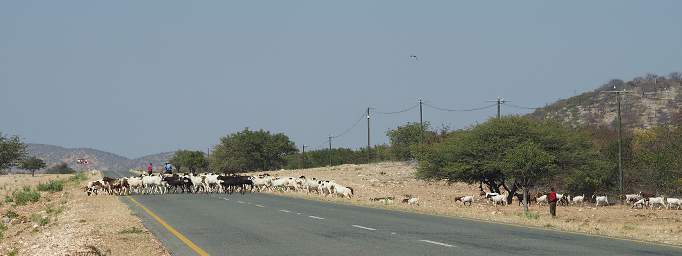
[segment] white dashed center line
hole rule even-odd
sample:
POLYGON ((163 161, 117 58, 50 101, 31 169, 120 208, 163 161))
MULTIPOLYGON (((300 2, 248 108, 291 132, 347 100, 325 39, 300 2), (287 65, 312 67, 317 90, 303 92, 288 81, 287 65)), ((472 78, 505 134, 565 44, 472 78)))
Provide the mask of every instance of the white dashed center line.
POLYGON ((242 204, 246 203, 242 201, 237 201, 238 203, 242 204))
POLYGON ((377 229, 362 226, 358 225, 351 225, 354 227, 367 230, 374 231, 377 229))
POLYGON ((312 216, 307 216, 314 219, 318 219, 322 220, 325 218, 314 216, 310 215, 312 216))
POLYGON ((229 201, 231 199, 225 198, 221 198, 224 200, 229 201))
POLYGON ((259 204, 255 204, 255 206, 263 208, 264 206, 259 204))
POLYGON ((302 215, 302 213, 295 213, 298 215, 302 215))
POLYGON ((281 212, 290 213, 292 212, 287 210, 281 209, 283 210, 278 210, 281 212))
POLYGON ((447 247, 457 247, 453 245, 452 245, 439 242, 428 240, 419 240, 419 241, 433 244, 447 247))

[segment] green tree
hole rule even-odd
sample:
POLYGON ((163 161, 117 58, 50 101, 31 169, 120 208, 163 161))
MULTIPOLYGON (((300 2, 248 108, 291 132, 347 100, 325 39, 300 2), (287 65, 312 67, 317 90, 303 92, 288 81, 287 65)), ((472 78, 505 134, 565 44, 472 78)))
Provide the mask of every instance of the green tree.
POLYGON ((206 168, 208 166, 208 162, 204 155, 205 154, 201 151, 180 150, 176 152, 170 160, 171 164, 177 169, 177 172, 181 172, 181 168, 186 167, 192 173, 196 173, 197 170, 206 168))
POLYGON ((25 144, 21 140, 18 136, 6 137, 0 133, 0 172, 11 167, 15 166, 25 157, 27 153, 25 144))
POLYGON ((41 159, 34 156, 32 156, 22 160, 22 161, 19 167, 20 168, 26 170, 28 170, 32 172, 32 176, 35 176, 35 171, 46 167, 46 166, 45 162, 41 159))
POLYGON ((468 130, 458 131, 450 134, 441 142, 422 148, 417 155, 420 165, 418 169, 418 177, 428 179, 446 179, 453 182, 458 181, 472 184, 478 183, 482 192, 484 183, 491 192, 500 192, 500 187, 504 188, 507 192, 509 203, 520 186, 520 180, 515 176, 508 176, 507 153, 524 143, 531 142, 542 147, 544 151, 554 157, 558 172, 546 182, 559 182, 569 176, 577 170, 586 170, 591 166, 600 166, 591 162, 601 160, 600 156, 589 139, 585 134, 563 127, 557 123, 548 121, 538 121, 525 117, 509 116, 490 120, 468 130))
POLYGON ((529 192, 529 188, 535 185, 540 180, 548 178, 551 170, 555 168, 556 165, 554 156, 547 152, 540 146, 531 141, 526 141, 507 152, 505 159, 505 168, 503 172, 506 177, 513 178, 523 191, 524 212, 528 213, 528 203, 526 199, 529 192))
POLYGON ((286 163, 286 157, 297 152, 298 150, 293 142, 285 135, 281 133, 275 134, 262 130, 252 131, 247 128, 242 131, 225 136, 220 139, 220 143, 215 147, 209 161, 211 169, 230 173, 255 170, 273 170, 282 168, 286 163))
MULTIPOLYGON (((415 146, 421 144, 422 128, 421 123, 408 123, 387 132, 387 136, 389 137, 391 147, 391 151, 395 158, 399 160, 411 160, 415 158, 413 151, 415 150, 415 146)), ((424 132, 424 142, 429 143, 433 142, 437 136, 435 132, 429 130, 430 126, 430 122, 424 122, 423 128, 424 132)))

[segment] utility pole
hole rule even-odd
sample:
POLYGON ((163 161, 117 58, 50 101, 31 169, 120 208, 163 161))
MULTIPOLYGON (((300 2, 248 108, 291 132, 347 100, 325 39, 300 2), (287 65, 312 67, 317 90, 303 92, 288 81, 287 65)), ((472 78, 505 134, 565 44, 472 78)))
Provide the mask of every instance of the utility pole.
POLYGON ((328 138, 329 142, 329 165, 331 168, 332 164, 332 137, 331 134, 328 138))
POLYGON ((371 150, 370 131, 370 107, 368 107, 367 110, 367 163, 369 164, 371 161, 371 154, 370 150, 371 150))
POLYGON ((504 98, 499 97, 498 96, 496 100, 490 100, 487 102, 496 102, 497 104, 497 118, 498 120, 501 116, 501 105, 505 103, 510 101, 505 101, 504 98))
POLYGON ((625 194, 624 193, 624 181, 622 163, 622 128, 621 105, 621 101, 622 95, 626 93, 630 93, 630 91, 622 90, 615 90, 616 88, 614 85, 614 91, 606 91, 604 92, 615 93, 617 97, 617 117, 618 139, 618 159, 619 181, 619 190, 621 195, 625 194))
POLYGON ((423 143, 424 138, 424 134, 423 117, 423 111, 422 104, 423 106, 423 101, 420 97, 420 99, 418 99, 419 107, 419 111, 420 129, 421 130, 420 139, 421 143, 423 143))
POLYGON ((306 166, 305 159, 305 150, 306 146, 304 143, 302 146, 302 165, 301 163, 302 169, 305 169, 305 164, 306 166))

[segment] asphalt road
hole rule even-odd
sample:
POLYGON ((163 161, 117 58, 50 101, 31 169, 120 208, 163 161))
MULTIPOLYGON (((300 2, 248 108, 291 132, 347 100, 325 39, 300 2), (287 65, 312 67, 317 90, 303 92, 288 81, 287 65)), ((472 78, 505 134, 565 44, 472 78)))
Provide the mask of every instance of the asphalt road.
POLYGON ((174 255, 194 255, 198 254, 185 242, 189 240, 210 255, 344 255, 393 255, 520 255, 682 255, 682 248, 622 240, 467 220, 343 205, 263 194, 255 193, 246 195, 202 194, 144 195, 121 197, 174 255), (182 240, 160 223, 159 218, 187 239, 182 240), (153 217, 133 200, 155 214, 159 219, 153 217))

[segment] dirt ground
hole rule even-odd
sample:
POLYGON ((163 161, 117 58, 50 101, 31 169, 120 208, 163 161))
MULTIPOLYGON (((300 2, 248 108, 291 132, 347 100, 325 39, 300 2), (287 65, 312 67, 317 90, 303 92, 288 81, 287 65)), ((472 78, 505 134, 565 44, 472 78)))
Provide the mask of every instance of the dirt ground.
POLYGON ((391 162, 365 165, 347 165, 299 170, 282 170, 269 173, 274 176, 289 176, 298 177, 302 175, 331 180, 343 185, 352 187, 356 192, 351 200, 312 194, 308 195, 304 192, 268 192, 272 193, 305 198, 396 210, 410 211, 429 214, 460 217, 566 231, 570 231, 678 245, 682 245, 682 210, 632 209, 628 206, 621 205, 596 208, 593 203, 587 203, 583 206, 558 206, 557 213, 558 217, 553 219, 549 215, 548 206, 531 205, 530 212, 537 214, 537 218, 528 218, 523 215, 523 209, 515 200, 510 206, 495 206, 487 204, 478 194, 479 187, 462 183, 448 184, 444 182, 428 182, 415 179, 416 168, 408 163, 391 162), (463 206, 460 202, 454 203, 455 196, 473 195, 477 198, 472 206, 463 206), (406 193, 419 198, 419 205, 409 205, 400 202, 406 193), (369 198, 386 197, 392 196, 397 199, 391 204, 379 202, 371 202, 369 198))
MULTIPOLYGON (((20 206, 3 201, 6 196, 26 185, 34 187, 39 183, 57 179, 67 179, 74 175, 50 175, 45 174, 34 177, 27 175, 10 175, 0 176, 0 194, 3 200, 0 210, 2 221, 7 228, 0 240, 0 255, 6 255, 14 252, 18 255, 169 255, 160 242, 144 227, 139 219, 117 197, 109 196, 88 197, 80 188, 87 182, 68 181, 62 192, 41 192, 41 197, 38 202, 20 206), (19 215, 7 217, 13 213, 19 215)), ((89 181, 99 178, 100 173, 88 174, 89 181)))

